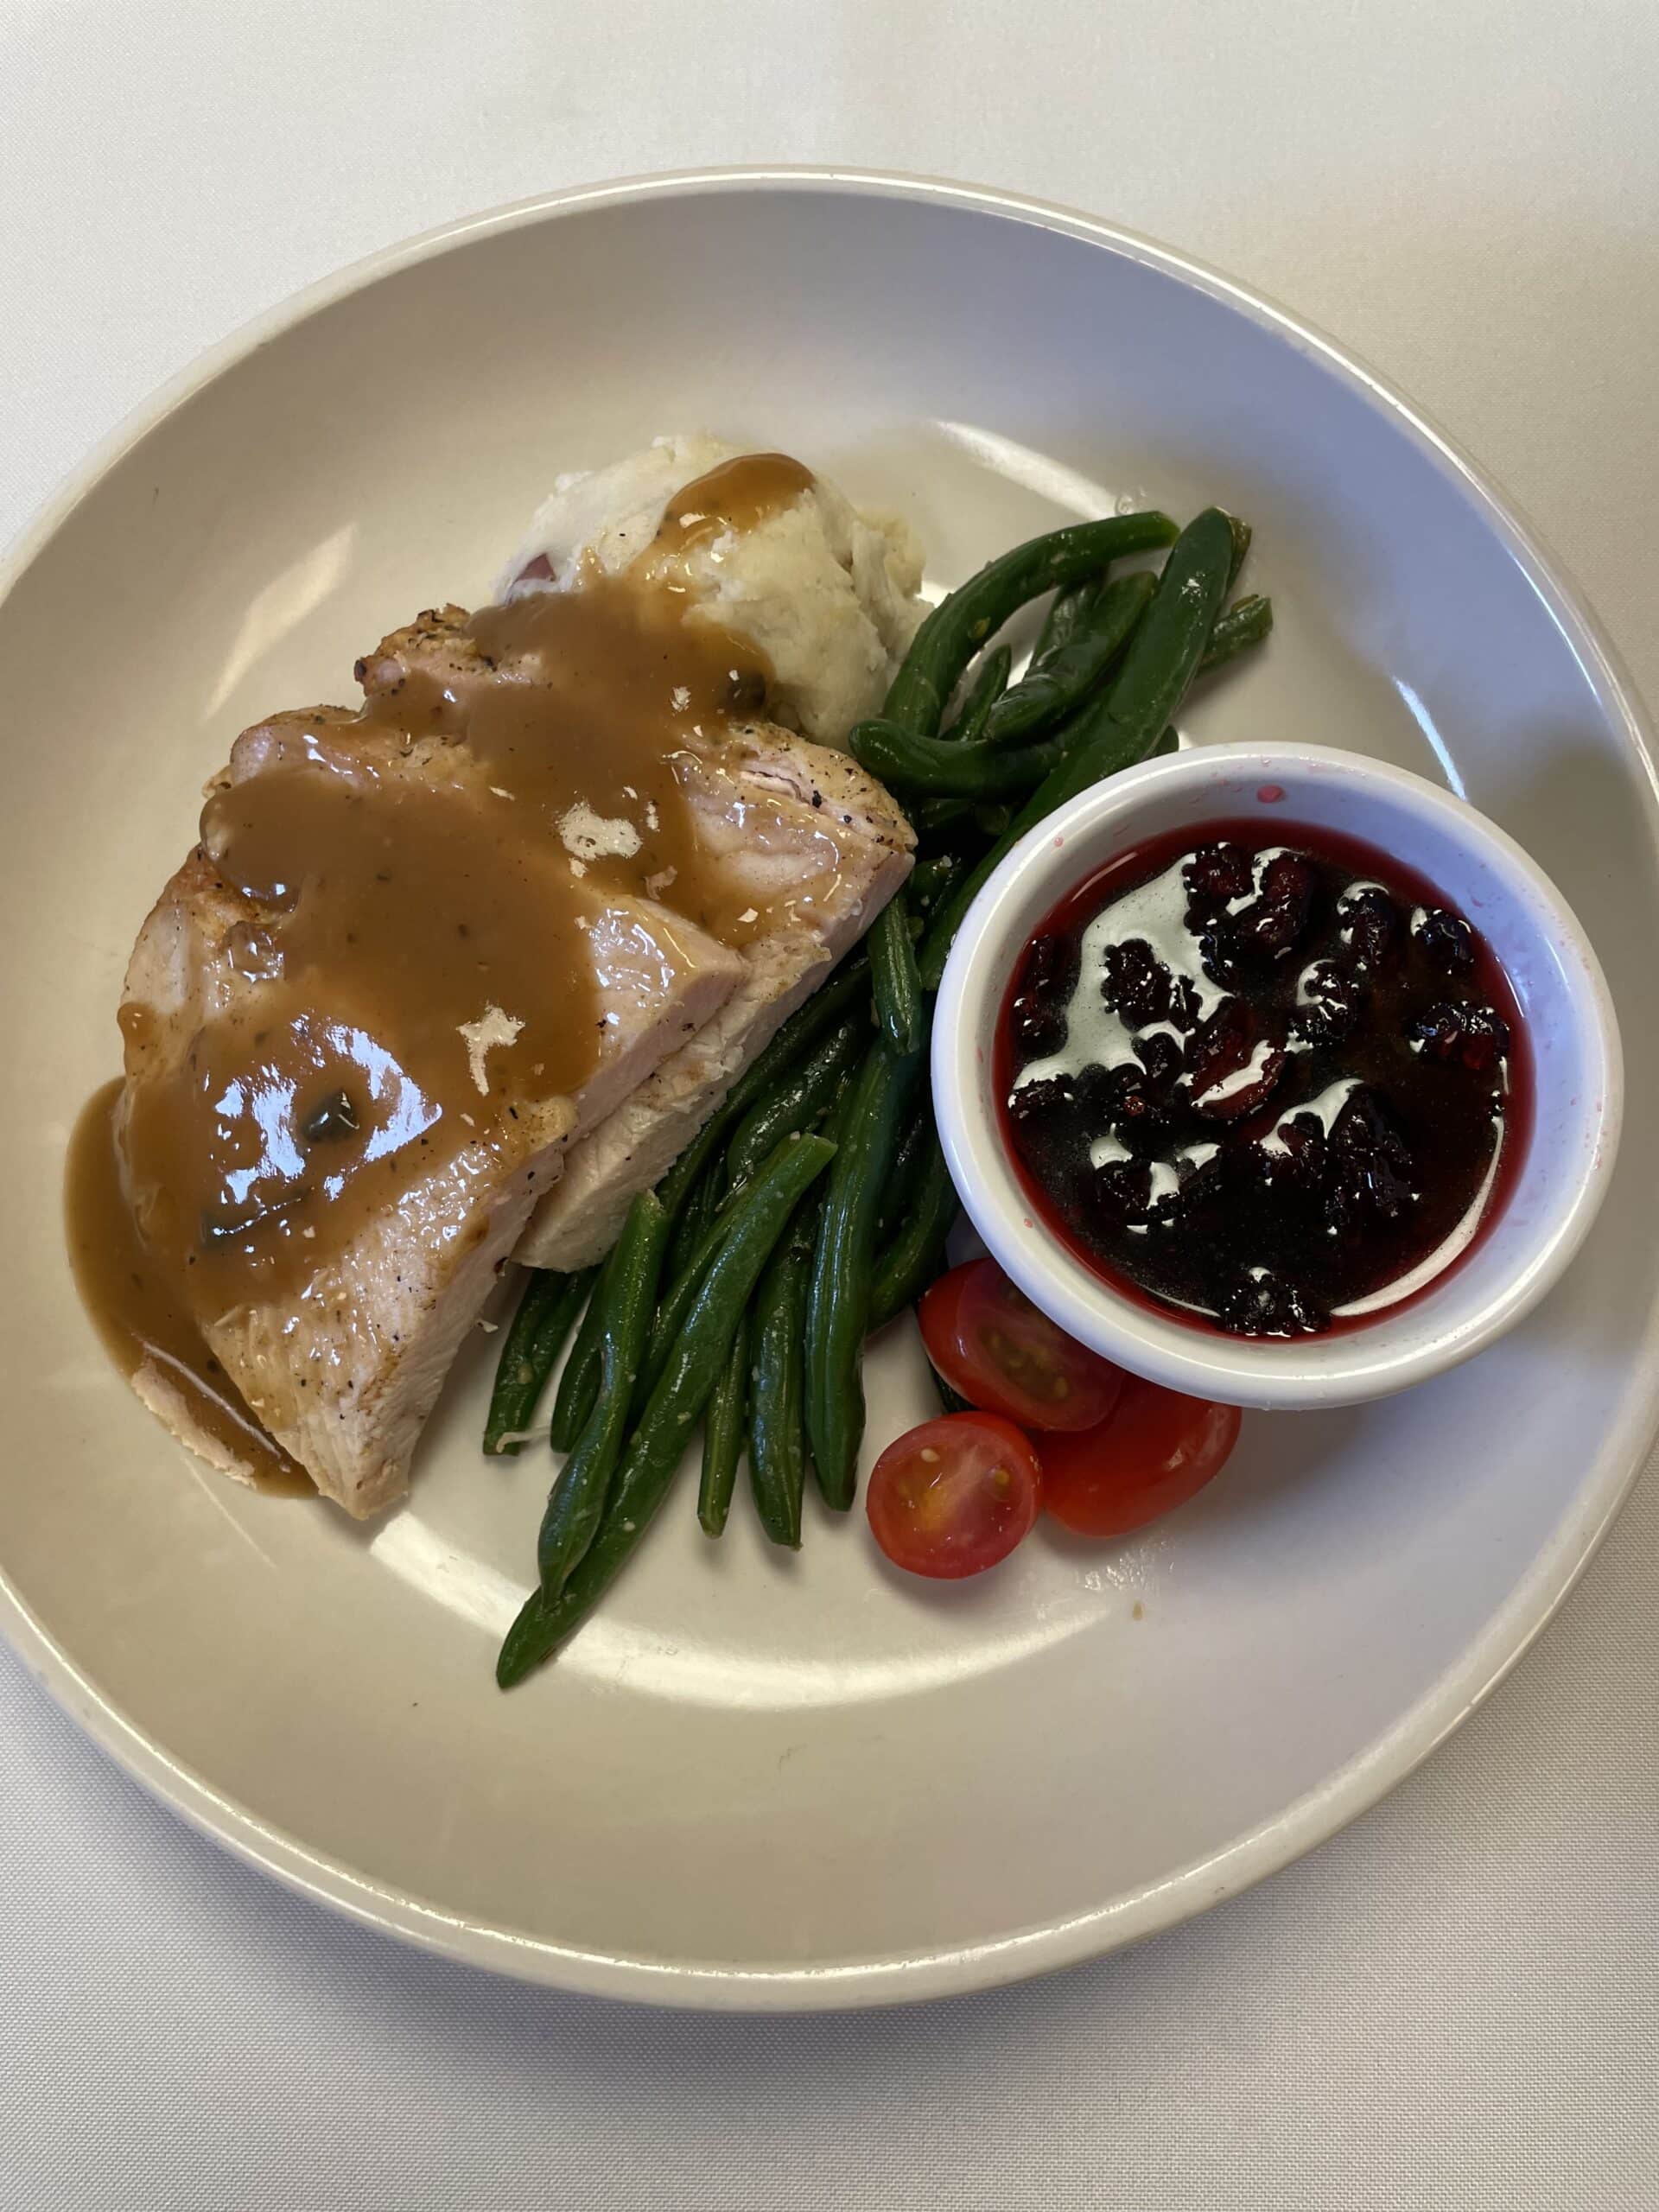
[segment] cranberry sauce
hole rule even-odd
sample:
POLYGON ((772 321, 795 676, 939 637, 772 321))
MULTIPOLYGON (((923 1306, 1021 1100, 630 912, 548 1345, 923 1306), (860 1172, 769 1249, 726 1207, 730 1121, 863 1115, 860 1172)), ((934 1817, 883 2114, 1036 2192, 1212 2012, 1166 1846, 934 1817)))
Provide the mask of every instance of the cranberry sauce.
POLYGON ((1467 1251, 1524 1150, 1529 1094, 1524 1044, 1509 983, 1483 939, 1420 878, 1367 846, 1326 831, 1287 828, 1269 844, 1255 825, 1223 823, 1150 842, 1085 881, 1048 917, 1017 966, 1002 1013, 995 1069, 1009 1146, 1038 1211, 1071 1249, 1109 1281, 1188 1318, 1248 1336, 1294 1337, 1354 1323, 1426 1288, 1467 1251))

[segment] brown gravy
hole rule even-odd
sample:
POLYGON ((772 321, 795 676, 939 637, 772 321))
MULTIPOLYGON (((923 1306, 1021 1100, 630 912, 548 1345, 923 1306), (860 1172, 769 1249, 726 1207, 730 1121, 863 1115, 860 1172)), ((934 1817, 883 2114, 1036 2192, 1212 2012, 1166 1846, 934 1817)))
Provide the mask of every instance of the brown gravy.
POLYGON ((66 1169, 67 1238, 80 1295, 117 1366, 130 1379, 148 1363, 179 1391, 195 1425, 248 1470, 258 1488, 287 1496, 315 1496, 309 1477, 258 1426, 202 1339, 199 1326, 159 1262, 140 1239, 123 1190, 112 1120, 123 1086, 119 1078, 103 1086, 83 1108, 72 1135, 66 1169))
MULTIPOLYGON (((773 929, 815 892, 798 868, 776 900, 742 892, 699 830, 696 801, 721 781, 723 748, 763 709, 772 672, 757 650, 689 606, 676 563, 706 535, 748 525, 798 497, 813 479, 786 456, 760 454, 726 463, 675 495, 652 554, 625 575, 486 607, 453 631, 435 621, 391 681, 378 666, 362 711, 283 715, 261 728, 257 767, 208 797, 194 865, 207 894, 237 913, 222 961, 243 983, 220 991, 185 1048, 137 1003, 123 1007, 129 1092, 118 1135, 111 1090, 89 1106, 69 1163, 71 1236, 82 1294, 128 1374, 150 1356, 182 1379, 208 1430, 245 1459, 254 1433, 279 1470, 299 1471, 255 1428, 201 1334, 242 1304, 302 1298, 318 1268, 416 1177, 511 1144, 521 1106, 579 1093, 608 1052, 605 963, 622 913, 632 957, 671 979, 693 957, 681 922, 737 947, 773 929)), ((746 788, 738 805, 745 845, 765 851, 766 810, 746 788)), ((832 883, 839 852, 824 836, 821 881, 832 883)))
POLYGON ((670 501, 654 542, 657 556, 676 557, 730 531, 744 531, 791 504, 814 486, 813 475, 801 463, 781 453, 769 453, 739 456, 721 464, 683 487, 670 501))

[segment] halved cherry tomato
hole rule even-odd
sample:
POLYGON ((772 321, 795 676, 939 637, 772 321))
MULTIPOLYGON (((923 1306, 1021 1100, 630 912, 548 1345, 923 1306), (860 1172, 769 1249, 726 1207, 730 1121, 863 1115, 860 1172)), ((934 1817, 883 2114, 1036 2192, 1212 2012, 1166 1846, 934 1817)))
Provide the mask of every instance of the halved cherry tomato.
POLYGON ((917 1426, 884 1450, 869 1476, 866 1511, 876 1541, 893 1563, 912 1573, 936 1579, 957 1579, 978 1573, 1007 1557, 1033 1526, 1039 1503, 1039 1475, 1036 1454, 1029 1440, 1010 1423, 994 1415, 974 1413, 944 1416, 917 1426))
POLYGON ((930 1360, 949 1384, 974 1405, 1030 1428, 1048 1431, 1090 1430, 1111 1413, 1124 1380, 1122 1371, 1071 1339, 1035 1306, 991 1259, 981 1259, 954 1269, 934 1282, 919 1304, 918 1320, 930 1360))
POLYGON ((1238 1408, 1177 1394, 1135 1376, 1127 1376, 1117 1408, 1106 1421, 1085 1432, 1045 1435, 1036 1440, 1041 1469, 1043 1506, 1063 1526, 1081 1536, 1109 1537, 1130 1533, 1185 1502, 1219 1472, 1236 1442, 1242 1421, 1238 1408))

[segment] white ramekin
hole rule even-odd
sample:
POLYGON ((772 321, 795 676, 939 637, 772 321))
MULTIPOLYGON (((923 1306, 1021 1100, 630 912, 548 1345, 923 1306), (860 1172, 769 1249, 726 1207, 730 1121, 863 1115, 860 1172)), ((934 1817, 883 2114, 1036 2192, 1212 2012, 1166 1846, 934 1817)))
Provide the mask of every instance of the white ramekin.
POLYGON ((1120 774, 1083 794, 1032 831, 995 870, 960 930, 938 993, 931 1076, 938 1126, 957 1191, 988 1249, 1037 1305, 1074 1337, 1132 1371, 1177 1389, 1255 1408, 1292 1408, 1356 1402, 1403 1389, 1473 1355, 1522 1318, 1556 1281, 1588 1231, 1612 1171, 1622 1110, 1622 1058, 1615 1014, 1601 969, 1584 932, 1553 885, 1511 839, 1476 810, 1417 776, 1372 760, 1319 746, 1219 746, 1191 750, 1120 774), (1424 876, 1484 934, 1511 981, 1530 1042, 1535 1100, 1527 1152, 1498 1215, 1465 1259, 1426 1294, 1341 1332, 1286 1341, 1237 1338, 1171 1318, 1120 1294, 1072 1255, 1035 1214, 1007 1152, 994 1091, 992 1042, 1014 962, 1037 926, 1065 893, 1116 855, 1172 831, 1255 817, 1286 842, 1300 824, 1360 837, 1424 876))

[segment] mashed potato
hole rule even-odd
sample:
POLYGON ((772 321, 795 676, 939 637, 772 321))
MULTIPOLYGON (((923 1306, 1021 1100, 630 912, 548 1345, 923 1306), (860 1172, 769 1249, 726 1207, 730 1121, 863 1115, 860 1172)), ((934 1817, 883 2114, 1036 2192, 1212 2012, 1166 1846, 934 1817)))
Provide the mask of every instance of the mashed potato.
MULTIPOLYGON (((842 747, 854 721, 878 710, 893 673, 927 609, 917 594, 922 571, 921 548, 902 521, 859 513, 836 487, 819 477, 797 500, 740 532, 731 531, 688 549, 683 566, 699 604, 691 611, 749 639, 766 655, 776 677, 767 711, 819 742, 842 747)), ((676 492, 746 449, 702 436, 670 436, 606 468, 559 478, 497 588, 505 596, 523 589, 572 588, 587 558, 611 575, 623 571, 650 546, 676 492), (528 565, 544 562, 551 576, 520 582, 528 565)))

